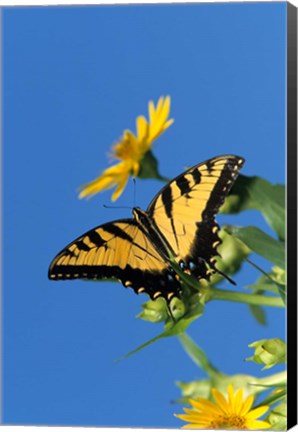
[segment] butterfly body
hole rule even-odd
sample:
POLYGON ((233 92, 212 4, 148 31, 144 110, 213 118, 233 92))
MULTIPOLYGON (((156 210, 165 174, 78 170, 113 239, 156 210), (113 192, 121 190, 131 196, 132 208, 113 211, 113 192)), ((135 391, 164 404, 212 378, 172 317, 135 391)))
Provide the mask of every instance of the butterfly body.
POLYGON ((164 259, 169 260, 169 252, 174 255, 174 253, 166 239, 159 230, 154 221, 147 212, 137 207, 133 209, 133 215, 135 219, 143 229, 146 234, 150 239, 155 248, 164 259))
POLYGON ((62 250, 53 260, 49 269, 49 278, 54 280, 73 279, 97 279, 112 278, 117 279, 126 287, 131 287, 137 294, 146 292, 152 300, 162 296, 169 303, 173 297, 179 297, 182 288, 179 279, 171 264, 171 259, 175 260, 182 270, 198 280, 207 279, 217 270, 215 266, 217 248, 221 242, 218 233, 219 227, 215 220, 215 216, 234 182, 244 161, 241 157, 230 155, 217 157, 196 165, 174 179, 155 196, 145 212, 136 206, 133 210, 133 218, 109 222, 85 233, 62 250))

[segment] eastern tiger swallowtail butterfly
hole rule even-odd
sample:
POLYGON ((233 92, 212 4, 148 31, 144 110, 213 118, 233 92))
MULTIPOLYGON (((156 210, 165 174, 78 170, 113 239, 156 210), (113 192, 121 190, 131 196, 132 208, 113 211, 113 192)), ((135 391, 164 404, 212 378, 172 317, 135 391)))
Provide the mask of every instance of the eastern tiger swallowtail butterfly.
POLYGON ((215 216, 236 179, 244 162, 242 157, 231 155, 225 155, 212 158, 194 166, 175 178, 159 191, 145 211, 137 207, 132 209, 133 218, 118 220, 106 223, 83 234, 63 249, 53 260, 49 269, 49 278, 53 280, 78 279, 95 279, 114 278, 118 280, 126 287, 131 287, 138 294, 143 292, 149 295, 152 300, 162 296, 169 304, 173 297, 179 297, 182 289, 179 278, 170 264, 170 254, 175 259, 181 269, 197 279, 209 279, 211 274, 218 271, 215 266, 218 245, 222 242, 218 236, 219 226, 215 221, 215 216))

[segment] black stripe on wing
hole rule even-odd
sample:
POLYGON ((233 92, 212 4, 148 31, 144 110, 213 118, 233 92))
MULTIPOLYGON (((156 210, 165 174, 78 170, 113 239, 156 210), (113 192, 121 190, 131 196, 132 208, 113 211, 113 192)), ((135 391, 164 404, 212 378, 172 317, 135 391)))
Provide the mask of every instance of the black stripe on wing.
MULTIPOLYGON (((203 214, 203 220, 214 218, 219 209, 222 205, 230 190, 239 175, 239 171, 242 167, 244 163, 244 159, 236 156, 232 157, 227 157, 226 162, 218 179, 212 191, 203 214)), ((209 163, 209 172, 212 173, 213 166, 209 163)))

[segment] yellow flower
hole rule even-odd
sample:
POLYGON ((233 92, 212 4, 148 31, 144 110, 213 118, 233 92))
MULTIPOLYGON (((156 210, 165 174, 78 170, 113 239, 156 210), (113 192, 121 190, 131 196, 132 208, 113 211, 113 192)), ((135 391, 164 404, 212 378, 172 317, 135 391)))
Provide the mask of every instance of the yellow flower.
POLYGON ((251 410, 254 400, 254 396, 249 396, 244 401, 242 388, 235 393, 231 383, 228 387, 228 396, 226 399, 217 389, 213 388, 212 393, 215 403, 203 398, 199 398, 196 400, 189 400, 193 409, 184 408, 185 414, 175 416, 189 423, 181 428, 194 429, 219 429, 242 430, 257 430, 270 428, 271 426, 267 421, 256 420, 269 410, 269 406, 261 406, 251 410))
POLYGON ((173 123, 174 119, 168 119, 170 110, 170 96, 166 97, 160 97, 155 108, 153 101, 149 101, 148 107, 149 115, 149 121, 143 116, 138 116, 136 120, 136 135, 129 130, 125 130, 120 140, 113 146, 112 153, 112 157, 120 161, 119 163, 103 171, 99 177, 81 187, 80 190, 79 198, 90 197, 99 192, 115 187, 116 188, 112 195, 113 202, 120 196, 124 189, 130 175, 137 176, 141 167, 140 163, 144 156, 151 148, 152 142, 156 139, 173 123))

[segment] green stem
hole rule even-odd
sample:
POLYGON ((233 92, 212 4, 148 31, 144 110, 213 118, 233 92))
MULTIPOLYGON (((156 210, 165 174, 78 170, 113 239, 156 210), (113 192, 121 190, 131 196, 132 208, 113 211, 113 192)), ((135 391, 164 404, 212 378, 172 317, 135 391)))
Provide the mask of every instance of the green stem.
POLYGON ((251 382, 248 384, 258 387, 264 387, 264 390, 266 387, 279 386, 277 387, 286 385, 287 377, 287 371, 283 371, 263 378, 257 378, 257 382, 251 382))
POLYGON ((205 353, 192 339, 189 335, 184 332, 178 335, 179 340, 183 347, 186 352, 196 365, 205 371, 210 377, 215 375, 219 376, 223 375, 209 362, 208 358, 205 353))
POLYGON ((260 385, 271 386, 276 385, 281 383, 285 385, 287 378, 287 372, 285 371, 281 371, 283 372, 280 372, 264 378, 259 378, 258 380, 258 384, 260 385))
POLYGON ((209 294, 209 300, 222 300, 238 302, 253 305, 265 306, 280 307, 284 307, 284 304, 280 297, 266 296, 261 295, 257 294, 253 294, 243 293, 215 288, 211 288, 209 294))

